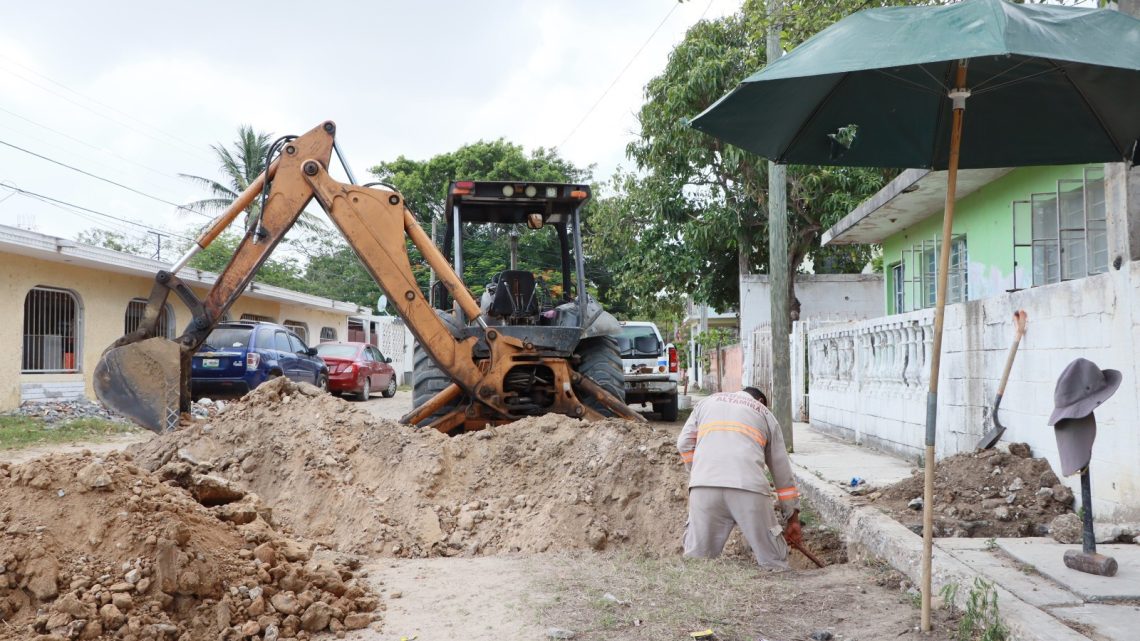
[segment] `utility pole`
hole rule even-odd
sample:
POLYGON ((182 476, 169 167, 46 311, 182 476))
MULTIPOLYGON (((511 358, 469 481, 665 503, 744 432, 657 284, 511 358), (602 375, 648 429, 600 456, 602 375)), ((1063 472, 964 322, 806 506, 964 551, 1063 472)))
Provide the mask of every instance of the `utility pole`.
MULTIPOLYGON (((437 301, 435 301, 435 285, 437 277, 436 273, 433 267, 430 268, 429 285, 429 305, 435 309, 437 301)), ((437 246, 437 216, 432 212, 431 227, 431 238, 432 244, 437 246)))
MULTIPOLYGON (((769 239, 769 274, 772 344, 772 372, 771 407, 775 417, 779 422, 788 451, 794 451, 791 410, 790 357, 790 314, 788 260, 786 181, 786 166, 770 161, 768 169, 769 182, 768 197, 769 239)), ((767 9, 769 20, 767 39, 766 64, 771 65, 782 55, 780 40, 780 0, 768 0, 767 9)))
POLYGON ((147 235, 154 235, 155 239, 155 252, 153 256, 153 260, 162 261, 161 253, 162 251, 163 239, 168 235, 153 231, 148 231, 147 235))

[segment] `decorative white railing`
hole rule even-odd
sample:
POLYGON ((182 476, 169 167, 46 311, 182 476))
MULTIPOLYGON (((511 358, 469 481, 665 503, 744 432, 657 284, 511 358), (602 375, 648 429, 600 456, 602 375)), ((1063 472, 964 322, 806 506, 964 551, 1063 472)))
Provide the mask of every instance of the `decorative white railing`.
POLYGON ((841 328, 825 329, 810 333, 808 342, 811 388, 823 390, 850 390, 854 387, 861 392, 910 395, 924 393, 929 380, 929 361, 932 347, 933 321, 933 310, 921 310, 915 312, 855 323, 841 328))

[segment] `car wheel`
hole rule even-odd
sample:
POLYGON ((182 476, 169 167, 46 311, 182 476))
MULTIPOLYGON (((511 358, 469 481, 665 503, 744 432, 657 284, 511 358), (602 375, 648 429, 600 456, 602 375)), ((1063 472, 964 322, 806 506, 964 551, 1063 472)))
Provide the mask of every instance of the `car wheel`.
POLYGON ((390 379, 389 383, 385 389, 383 390, 382 395, 385 398, 390 398, 394 396, 397 390, 397 386, 394 374, 390 379))
POLYGON ((679 412, 677 396, 673 394, 668 401, 653 404, 653 410, 660 414, 661 420, 667 422, 674 422, 678 420, 679 412))
POLYGON ((370 377, 365 377, 361 390, 358 396, 358 400, 363 401, 369 400, 371 393, 370 377))
POLYGON ((317 383, 317 387, 321 389, 322 392, 328 392, 328 376, 323 373, 318 375, 317 383))

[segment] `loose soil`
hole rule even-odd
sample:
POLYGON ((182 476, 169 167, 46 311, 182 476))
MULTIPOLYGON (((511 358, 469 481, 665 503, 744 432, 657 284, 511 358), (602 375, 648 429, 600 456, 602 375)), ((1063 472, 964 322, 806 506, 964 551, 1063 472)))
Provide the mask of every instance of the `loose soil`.
MULTIPOLYGON (((1072 512, 1073 496, 1071 490, 1061 484, 1045 458, 1030 458, 1029 445, 1012 443, 1009 453, 994 449, 958 454, 938 462, 935 475, 934 502, 934 535, 940 537, 983 537, 1048 536, 1050 522, 1058 515, 1072 512)), ((923 474, 917 470, 914 475, 880 491, 867 493, 867 498, 905 525, 921 532, 922 522, 921 503, 910 507, 912 500, 923 496, 923 474)))
POLYGON ((164 480, 136 466, 129 454, 113 452, 101 458, 87 453, 48 456, 17 465, 0 463, 0 610, 0 639, 105 639, 145 640, 236 639, 264 633, 264 638, 302 638, 317 631, 367 627, 380 600, 354 576, 355 561, 345 558, 313 558, 312 544, 285 537, 272 528, 270 511, 255 497, 230 486, 224 480, 199 475, 164 480))
POLYGON ((156 439, 134 450, 147 469, 158 469, 181 453, 258 494, 269 504, 282 524, 339 551, 405 557, 470 555, 622 546, 664 554, 677 553, 684 520, 685 483, 670 437, 664 431, 618 419, 589 424, 563 416, 550 415, 454 437, 377 418, 356 404, 315 392, 314 388, 281 379, 261 386, 218 416, 156 439))
MULTIPOLYGON (((375 416, 361 405, 322 394, 314 387, 281 379, 263 385, 219 414, 131 449, 142 466, 159 472, 173 461, 196 463, 195 472, 217 474, 260 496, 272 508, 277 522, 336 551, 393 557, 468 556, 518 552, 619 549, 659 556, 678 556, 686 513, 686 473, 677 456, 671 430, 622 420, 587 423, 558 414, 526 419, 508 425, 453 437, 405 426, 375 416)), ((822 529, 820 547, 824 551, 841 549, 822 529)), ((816 547, 815 530, 808 531, 808 544, 816 547)))

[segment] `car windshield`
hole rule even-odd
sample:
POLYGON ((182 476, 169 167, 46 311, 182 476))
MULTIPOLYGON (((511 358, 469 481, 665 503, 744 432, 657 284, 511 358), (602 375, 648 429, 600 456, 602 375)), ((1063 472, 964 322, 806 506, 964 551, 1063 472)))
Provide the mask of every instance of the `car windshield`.
POLYGON ((355 357, 358 350, 357 346, 350 345, 322 344, 316 347, 318 355, 323 357, 340 358, 350 359, 355 357))
POLYGON ((231 348, 236 348, 243 349, 248 346, 252 329, 247 327, 217 327, 209 335, 202 349, 213 350, 219 350, 231 348))
POLYGON ((624 326, 621 334, 617 339, 621 356, 627 358, 657 356, 659 349, 658 340, 652 326, 624 326))

